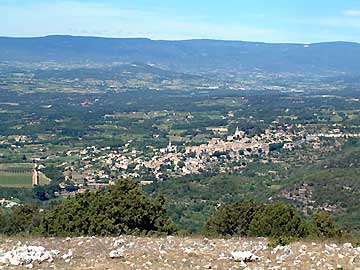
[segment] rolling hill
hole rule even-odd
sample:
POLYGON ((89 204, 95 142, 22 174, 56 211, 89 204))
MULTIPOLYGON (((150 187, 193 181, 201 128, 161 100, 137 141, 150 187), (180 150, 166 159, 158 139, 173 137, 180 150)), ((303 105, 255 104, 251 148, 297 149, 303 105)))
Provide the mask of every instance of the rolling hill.
POLYGON ((32 62, 36 61, 45 62, 53 61, 63 63, 109 63, 116 62, 131 63, 136 62, 156 65, 163 68, 184 72, 197 72, 213 70, 238 71, 248 71, 261 70, 271 72, 343 72, 352 73, 360 69, 360 44, 347 42, 335 42, 308 44, 275 44, 255 42, 211 40, 190 40, 176 41, 154 40, 142 38, 110 38, 67 36, 45 36, 47 37, 21 38, 0 37, 0 61, 9 61, 32 62))

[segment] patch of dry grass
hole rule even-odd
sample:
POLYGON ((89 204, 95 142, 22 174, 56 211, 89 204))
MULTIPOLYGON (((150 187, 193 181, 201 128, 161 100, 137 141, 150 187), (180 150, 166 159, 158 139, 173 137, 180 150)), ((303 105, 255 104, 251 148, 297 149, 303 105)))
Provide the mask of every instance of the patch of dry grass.
MULTIPOLYGON (((197 237, 145 237, 121 236, 115 237, 74 238, 70 239, 56 238, 2 238, 0 242, 0 249, 7 250, 16 245, 40 245, 49 250, 58 249, 63 255, 71 249, 74 257, 67 263, 60 258, 51 263, 46 262, 40 265, 34 265, 34 269, 75 269, 79 270, 88 269, 102 270, 107 269, 119 270, 134 269, 144 270, 149 269, 159 270, 202 269, 232 270, 245 268, 239 262, 235 262, 231 257, 231 251, 250 251, 261 258, 258 262, 247 263, 247 269, 280 269, 328 270, 335 269, 360 269, 360 249, 352 248, 347 245, 316 242, 300 242, 294 243, 284 249, 276 251, 267 247, 267 239, 259 238, 246 238, 212 239, 197 237), (120 238, 124 243, 124 258, 110 259, 109 252, 114 249, 114 242, 120 238)), ((0 269, 23 269, 26 267, 5 267, 0 265, 0 269)))

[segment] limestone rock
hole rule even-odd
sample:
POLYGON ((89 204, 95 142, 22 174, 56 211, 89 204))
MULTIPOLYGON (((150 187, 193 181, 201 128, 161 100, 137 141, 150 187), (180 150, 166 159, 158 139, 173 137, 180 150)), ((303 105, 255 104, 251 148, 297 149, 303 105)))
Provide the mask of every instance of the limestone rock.
POLYGON ((29 246, 23 245, 25 246, 14 246, 10 251, 0 253, 0 264, 3 264, 17 266, 24 265, 28 268, 32 268, 34 262, 39 263, 48 260, 53 260, 53 257, 57 256, 57 251, 46 251, 44 247, 40 246, 29 246))
POLYGON ((118 249, 110 251, 109 256, 111 259, 122 258, 124 257, 124 250, 120 248, 121 249, 118 249))
POLYGON ((259 260, 259 257, 252 253, 253 252, 247 251, 235 251, 231 253, 231 257, 237 262, 250 262, 259 260))

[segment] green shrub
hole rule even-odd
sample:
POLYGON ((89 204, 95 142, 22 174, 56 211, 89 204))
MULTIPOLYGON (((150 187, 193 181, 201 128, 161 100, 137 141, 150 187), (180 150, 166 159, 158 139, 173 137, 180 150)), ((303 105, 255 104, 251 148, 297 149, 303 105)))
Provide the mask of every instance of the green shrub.
POLYGON ((306 223, 302 219, 299 214, 292 206, 280 203, 272 205, 266 205, 263 211, 257 212, 254 216, 249 226, 249 235, 254 236, 267 237, 271 237, 290 236, 300 238, 306 236, 308 233, 306 223))
POLYGON ((253 218, 256 213, 262 210, 263 206, 250 202, 244 203, 237 203, 224 206, 219 209, 208 221, 205 226, 205 235, 224 235, 233 236, 231 235, 247 236, 248 234, 249 226, 253 218))
POLYGON ((96 192, 86 192, 67 199, 64 203, 56 207, 45 215, 41 223, 41 231, 46 235, 69 236, 94 235, 144 234, 151 233, 161 233, 170 234, 174 232, 175 228, 166 216, 166 211, 164 207, 164 199, 161 197, 155 200, 145 196, 134 181, 121 179, 116 184, 108 189, 96 192))
POLYGON ((205 228, 205 235, 229 235, 250 236, 273 237, 280 237, 285 236, 298 238, 306 236, 308 232, 306 224, 302 219, 297 211, 293 207, 283 204, 262 205, 250 202, 246 203, 240 203, 228 205, 221 208, 207 221, 205 228))
POLYGON ((339 237, 343 236, 341 231, 336 225, 332 219, 329 213, 325 212, 319 212, 314 215, 313 220, 313 232, 317 237, 324 238, 330 238, 339 237))
POLYGON ((272 238, 271 238, 268 244, 268 245, 270 248, 274 248, 278 246, 285 246, 290 244, 296 240, 297 239, 292 237, 280 236, 282 237, 272 238))
POLYGON ((34 231, 39 226, 40 222, 40 216, 38 207, 27 205, 23 205, 21 206, 17 206, 10 210, 0 210, 0 234, 11 235, 22 233, 30 233, 34 231))

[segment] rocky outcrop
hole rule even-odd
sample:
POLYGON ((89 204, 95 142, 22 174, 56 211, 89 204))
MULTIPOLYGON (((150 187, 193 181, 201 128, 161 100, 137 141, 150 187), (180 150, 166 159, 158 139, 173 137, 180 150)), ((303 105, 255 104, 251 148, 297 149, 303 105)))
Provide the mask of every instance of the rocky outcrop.
POLYGON ((28 246, 24 245, 22 246, 18 246, 14 247, 10 250, 5 252, 0 250, 0 262, 1 264, 18 266, 23 265, 27 266, 28 268, 32 268, 33 263, 37 263, 39 264, 45 261, 51 262, 61 253, 57 250, 53 250, 47 251, 44 247, 40 246, 28 246))
POLYGON ((283 270, 334 270, 343 269, 360 270, 360 248, 350 243, 337 244, 328 242, 299 242, 273 248, 268 247, 268 240, 264 238, 244 238, 210 239, 199 237, 147 237, 121 236, 117 237, 90 237, 60 238, 36 238, 24 239, 20 244, 17 239, 0 239, 0 270, 19 270, 29 268, 37 269, 76 270, 92 269, 97 270, 109 269, 116 270, 130 270, 134 269, 149 270, 186 270, 190 269, 199 270, 209 269, 224 270, 283 270))

